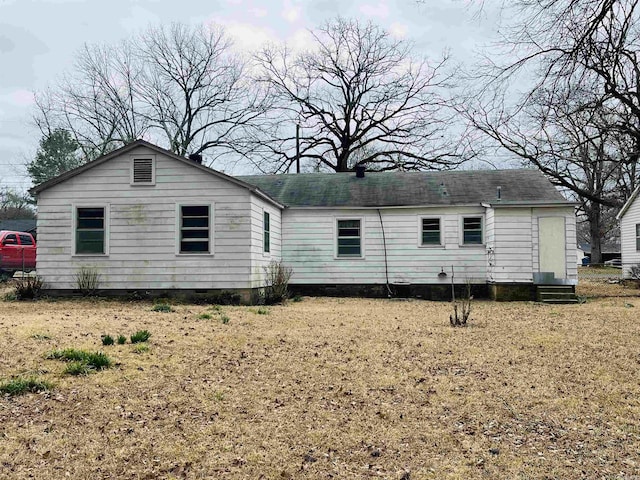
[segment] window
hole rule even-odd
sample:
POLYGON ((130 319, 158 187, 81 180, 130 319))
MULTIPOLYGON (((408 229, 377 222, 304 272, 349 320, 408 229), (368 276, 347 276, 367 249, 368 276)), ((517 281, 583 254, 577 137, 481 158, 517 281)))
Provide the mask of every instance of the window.
POLYGON ((211 205, 183 205, 179 207, 180 214, 179 241, 180 247, 179 252, 190 254, 211 253, 210 244, 210 216, 211 205))
POLYGON ((32 237, 29 235, 23 234, 19 234, 21 245, 33 245, 32 237))
POLYGON ((441 239, 440 218, 421 218, 421 245, 427 246, 430 245, 441 245, 441 239))
POLYGON ((636 224, 636 251, 640 251, 640 224, 636 224))
POLYGON ((468 217, 463 219, 463 245, 481 245, 483 241, 482 222, 482 217, 468 217))
POLYGON ((337 220, 337 257, 362 257, 361 244, 361 219, 345 219, 343 220, 337 220))
POLYGON ((270 214, 267 212, 263 212, 263 249, 264 253, 270 253, 270 214))
POLYGON ((105 243, 105 207, 79 207, 76 211, 75 254, 106 254, 105 243))
POLYGON ((5 245, 9 245, 9 244, 13 245, 17 245, 18 242, 17 237, 15 234, 7 234, 4 239, 3 242, 5 245))
POLYGON ((150 157, 151 158, 132 158, 131 181, 132 185, 155 185, 155 171, 154 158, 150 157))

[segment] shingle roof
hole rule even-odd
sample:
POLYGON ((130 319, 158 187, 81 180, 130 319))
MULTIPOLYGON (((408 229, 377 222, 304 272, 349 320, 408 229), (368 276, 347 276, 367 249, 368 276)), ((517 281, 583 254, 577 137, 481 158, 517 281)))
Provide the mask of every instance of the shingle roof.
POLYGON ((321 173, 238 176, 242 181, 255 185, 261 190, 281 203, 291 207, 363 207, 445 205, 461 205, 487 203, 504 205, 525 203, 538 204, 547 203, 570 204, 548 180, 538 170, 520 169, 506 170, 421 172, 367 172, 364 178, 357 178, 354 173, 321 173), (501 187, 501 200, 497 202, 497 187, 501 187))
POLYGON ((29 232, 36 229, 36 219, 11 219, 9 220, 0 220, 0 230, 5 230, 25 232, 29 232))

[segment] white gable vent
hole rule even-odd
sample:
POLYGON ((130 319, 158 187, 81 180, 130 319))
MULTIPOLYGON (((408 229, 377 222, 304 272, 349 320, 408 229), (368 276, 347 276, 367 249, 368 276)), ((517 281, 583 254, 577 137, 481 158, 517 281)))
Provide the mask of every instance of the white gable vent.
POLYGON ((155 185, 155 179, 154 158, 133 158, 131 183, 137 185, 155 185))

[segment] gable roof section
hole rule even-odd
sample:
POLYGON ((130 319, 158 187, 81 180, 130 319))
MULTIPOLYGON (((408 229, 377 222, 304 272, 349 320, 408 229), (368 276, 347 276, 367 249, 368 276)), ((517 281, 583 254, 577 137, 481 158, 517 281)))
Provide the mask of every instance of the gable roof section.
POLYGON ((6 220, 0 220, 0 230, 8 230, 13 231, 28 232, 35 231, 36 227, 36 219, 8 219, 6 220))
POLYGON ((200 164, 143 140, 137 140, 124 146, 83 165, 60 175, 34 187, 29 191, 33 194, 37 194, 53 186, 61 183, 121 155, 128 153, 138 147, 145 147, 195 168, 197 168, 204 172, 225 180, 248 190, 279 207, 284 208, 282 204, 268 194, 260 190, 258 186, 247 183, 237 178, 225 174, 200 164))
POLYGON ((623 206, 618 214, 617 213, 616 219, 619 220, 621 219, 639 195, 640 193, 640 186, 638 186, 632 193, 627 201, 623 206))
POLYGON ((366 172, 365 178, 357 178, 354 173, 322 173, 242 176, 236 178, 255 185, 283 204, 292 207, 363 207, 471 205, 487 203, 494 207, 502 206, 571 205, 576 204, 565 199, 543 174, 536 170, 524 169, 507 170, 414 172, 366 172), (497 199, 497 187, 501 187, 501 200, 497 199))

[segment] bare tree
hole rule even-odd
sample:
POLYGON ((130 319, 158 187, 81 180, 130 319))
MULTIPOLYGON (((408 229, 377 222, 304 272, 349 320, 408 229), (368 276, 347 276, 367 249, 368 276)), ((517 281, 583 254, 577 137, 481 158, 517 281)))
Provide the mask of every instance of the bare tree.
POLYGON ((511 22, 504 28, 502 41, 472 77, 480 86, 468 99, 465 113, 470 122, 504 149, 538 168, 577 198, 590 223, 593 262, 600 262, 600 242, 606 231, 602 218, 608 210, 619 208, 639 181, 637 168, 640 151, 640 98, 637 94, 637 86, 640 79, 640 65, 636 56, 639 40, 637 0, 517 0, 503 3, 504 18, 511 22))
POLYGON ((452 74, 446 72, 447 57, 434 64, 415 58, 408 43, 391 37, 386 31, 372 24, 338 18, 313 31, 314 49, 295 54, 285 47, 268 47, 255 56, 261 72, 258 81, 267 86, 274 100, 274 105, 260 133, 254 139, 257 146, 252 152, 259 157, 256 163, 263 171, 285 172, 298 158, 334 171, 347 171, 360 163, 377 170, 448 168, 459 164, 466 156, 461 138, 451 139, 454 114, 444 93, 452 74), (300 127, 296 139, 296 124, 300 127))
POLYGON ((55 86, 37 95, 36 123, 46 136, 59 127, 70 131, 83 150, 86 159, 93 158, 138 138, 148 138, 181 155, 188 153, 208 153, 214 157, 224 151, 235 151, 242 143, 240 137, 244 128, 264 111, 265 105, 247 78, 244 61, 232 53, 232 45, 221 28, 173 24, 168 27, 152 28, 120 44, 103 46, 87 45, 79 52, 72 72, 68 74, 55 86))

